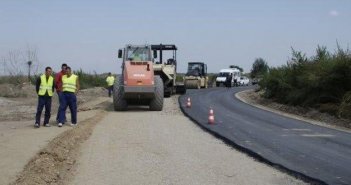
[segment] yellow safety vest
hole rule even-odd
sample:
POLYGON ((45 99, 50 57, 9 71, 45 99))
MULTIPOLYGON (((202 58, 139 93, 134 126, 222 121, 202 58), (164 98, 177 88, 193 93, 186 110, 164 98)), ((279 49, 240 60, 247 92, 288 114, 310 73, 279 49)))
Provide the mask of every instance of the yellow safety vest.
POLYGON ((108 86, 112 86, 114 84, 114 80, 115 80, 113 76, 108 76, 106 80, 108 86))
POLYGON ((78 76, 77 75, 71 74, 70 78, 69 76, 68 78, 67 75, 64 75, 62 78, 63 88, 63 92, 71 92, 75 93, 77 88, 76 87, 76 81, 78 76))
POLYGON ((38 93, 38 95, 43 96, 46 94, 46 90, 47 91, 49 96, 51 97, 53 94, 53 77, 51 76, 49 76, 48 81, 45 74, 44 74, 40 76, 41 80, 41 81, 38 93))

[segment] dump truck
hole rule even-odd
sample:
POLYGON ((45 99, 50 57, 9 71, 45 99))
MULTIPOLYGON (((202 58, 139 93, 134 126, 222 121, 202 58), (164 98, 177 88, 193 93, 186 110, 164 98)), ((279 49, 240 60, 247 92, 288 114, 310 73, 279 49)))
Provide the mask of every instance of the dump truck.
POLYGON ((126 111, 129 105, 144 105, 149 106, 149 109, 153 111, 161 111, 163 108, 164 88, 164 84, 160 76, 154 74, 153 61, 152 50, 150 45, 126 45, 126 47, 118 51, 118 58, 122 58, 122 73, 114 85, 113 102, 114 110, 119 111, 126 111))
POLYGON ((163 82, 164 88, 164 95, 165 97, 169 97, 173 94, 177 93, 184 94, 186 91, 185 87, 184 89, 184 84, 176 82, 177 74, 177 47, 173 44, 160 44, 156 45, 151 45, 151 48, 153 52, 153 55, 155 59, 153 66, 154 72, 155 75, 160 76, 163 82), (163 53, 167 51, 168 57, 169 58, 165 59, 165 53, 163 53))
POLYGON ((186 89, 193 89, 208 88, 208 82, 207 69, 207 65, 202 62, 189 62, 188 65, 188 69, 186 74, 184 78, 184 84, 186 89))

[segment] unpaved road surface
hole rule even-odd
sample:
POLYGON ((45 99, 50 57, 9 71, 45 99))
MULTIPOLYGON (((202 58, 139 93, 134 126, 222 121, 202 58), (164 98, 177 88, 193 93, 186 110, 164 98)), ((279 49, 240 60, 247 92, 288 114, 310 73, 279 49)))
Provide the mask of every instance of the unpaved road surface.
MULTIPOLYGON (((0 184, 7 184, 14 181, 25 166, 42 148, 46 147, 49 142, 62 133, 72 128, 67 126, 60 128, 56 127, 55 119, 57 111, 57 99, 56 94, 53 100, 53 110, 50 122, 53 127, 41 127, 38 129, 33 129, 37 97, 36 95, 33 96, 32 90, 34 91, 32 86, 28 86, 29 91, 24 91, 29 94, 25 97, 11 98, 0 97, 0 177, 0 184)), ((107 106, 103 103, 110 99, 106 95, 102 88, 84 89, 79 95, 79 103, 78 107, 79 111, 78 116, 78 123, 83 122, 94 117, 99 113, 99 109, 103 109, 107 106)), ((66 114, 69 121, 70 119, 70 114, 66 114)))
MULTIPOLYGON (((42 127, 38 129, 33 129, 33 121, 20 122, 16 121, 17 122, 6 122, 0 123, 0 175, 0 184, 7 184, 15 180, 18 173, 22 171, 23 168, 27 163, 40 149, 44 147, 53 139, 58 135, 71 128, 71 127, 65 125, 64 127, 60 128, 53 126, 48 128, 46 127, 42 127)), ((95 111, 85 112, 79 113, 79 122, 83 121, 92 117, 98 112, 95 111)))
POLYGON ((244 154, 230 147, 199 128, 179 111, 177 96, 165 99, 165 106, 163 112, 151 112, 146 109, 136 108, 126 112, 115 112, 111 110, 96 126, 91 137, 83 144, 71 184, 92 184, 96 185, 117 184, 202 184, 273 184, 303 184, 305 183, 264 164, 258 162, 244 154))

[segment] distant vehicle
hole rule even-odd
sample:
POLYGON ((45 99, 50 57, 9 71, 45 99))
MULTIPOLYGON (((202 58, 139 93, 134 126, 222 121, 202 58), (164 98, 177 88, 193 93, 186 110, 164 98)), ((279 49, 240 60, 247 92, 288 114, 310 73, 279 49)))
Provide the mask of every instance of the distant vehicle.
POLYGON ((241 75, 241 71, 235 68, 231 68, 233 69, 224 69, 220 70, 220 71, 216 79, 216 85, 218 88, 221 84, 225 85, 226 80, 230 75, 232 78, 232 80, 230 86, 237 86, 239 85, 238 81, 239 82, 241 75))
POLYGON ((249 78, 248 78, 244 76, 242 76, 241 78, 240 76, 239 84, 242 86, 248 86, 250 82, 249 78))
POLYGON ((184 85, 186 89, 193 89, 208 88, 208 81, 207 70, 207 66, 205 63, 201 62, 189 62, 188 65, 188 70, 184 78, 184 85))

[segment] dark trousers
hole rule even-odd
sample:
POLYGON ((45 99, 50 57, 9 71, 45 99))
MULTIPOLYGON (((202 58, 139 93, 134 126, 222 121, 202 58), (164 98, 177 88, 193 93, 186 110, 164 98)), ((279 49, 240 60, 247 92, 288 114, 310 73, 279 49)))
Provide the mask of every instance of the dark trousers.
POLYGON ((108 86, 108 96, 111 97, 113 90, 113 84, 112 86, 108 86))
POLYGON ((49 121, 51 114, 51 106, 52 98, 49 96, 38 96, 38 102, 36 116, 36 123, 38 123, 40 125, 41 114, 44 107, 45 105, 45 112, 44 125, 49 123, 49 121))
MULTIPOLYGON (((63 93, 64 92, 57 92, 58 97, 59 101, 59 106, 57 114, 56 120, 59 121, 60 110, 63 103, 63 98, 64 100, 63 93)), ((66 121, 65 111, 64 114, 64 122, 60 122, 63 123, 66 121)))
POLYGON ((68 107, 69 107, 71 114, 71 122, 74 124, 78 123, 77 122, 77 101, 76 96, 74 93, 68 92, 63 92, 63 99, 62 106, 60 106, 59 114, 59 122, 62 123, 65 121, 65 112, 67 108, 68 107))

